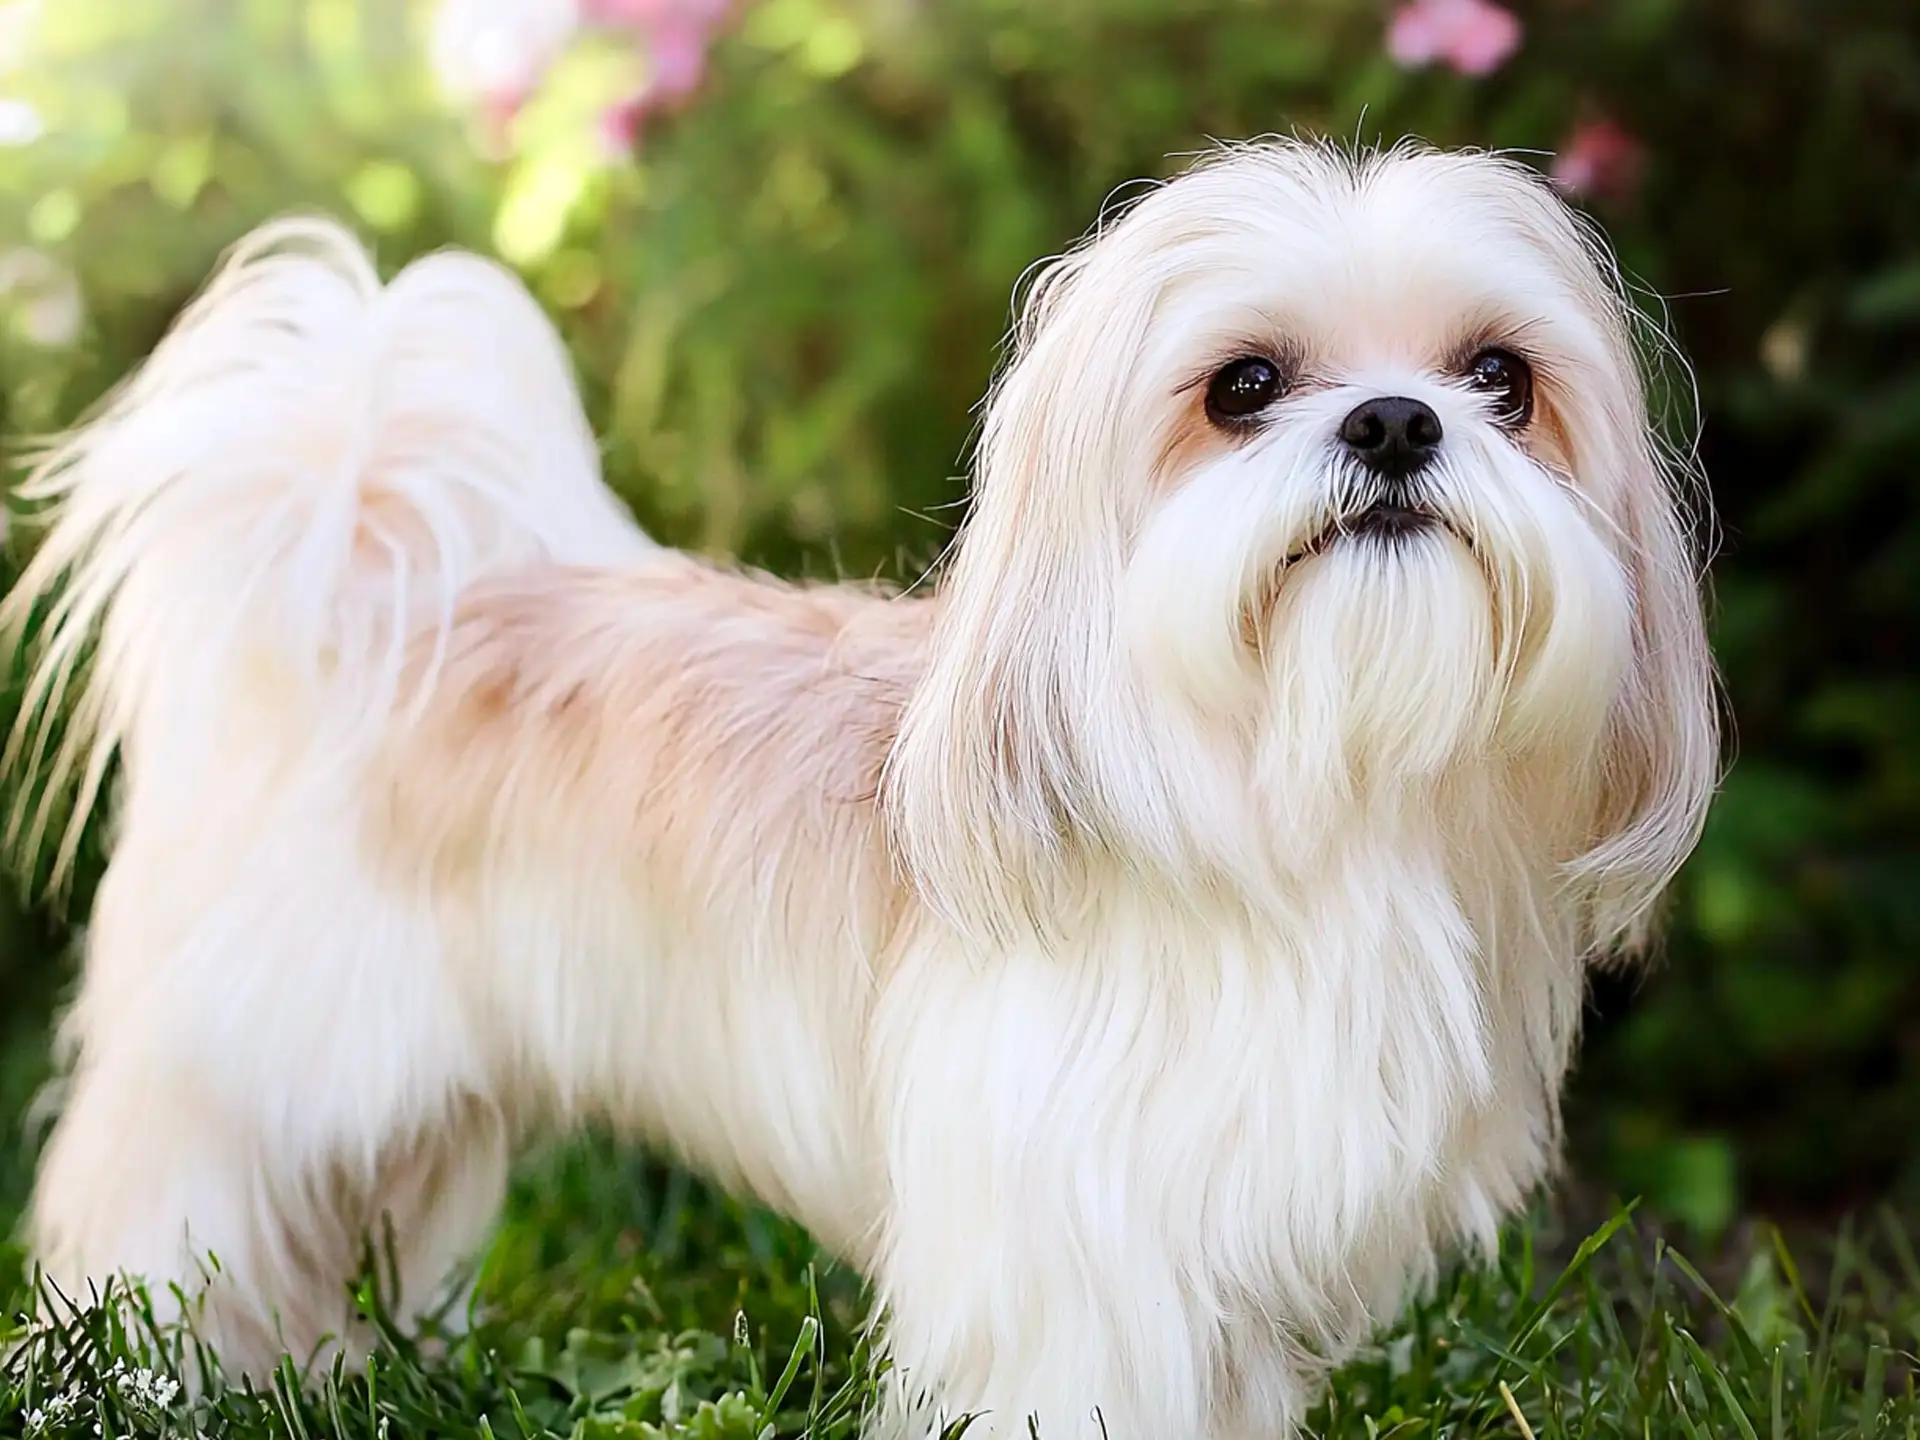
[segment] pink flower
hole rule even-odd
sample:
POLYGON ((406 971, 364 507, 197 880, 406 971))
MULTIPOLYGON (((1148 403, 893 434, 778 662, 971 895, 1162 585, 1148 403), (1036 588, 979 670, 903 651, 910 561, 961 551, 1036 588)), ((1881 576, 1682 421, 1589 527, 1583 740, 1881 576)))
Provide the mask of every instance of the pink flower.
POLYGON ((1581 195, 1619 199, 1631 194, 1638 186, 1644 167, 1645 155, 1643 147, 1633 135, 1611 119, 1603 118, 1578 124, 1555 159, 1551 172, 1554 180, 1569 191, 1581 195))
POLYGON ((616 44, 633 48, 646 62, 646 80, 600 113, 597 130, 603 148, 614 157, 631 153, 647 116, 695 94, 705 77, 710 44, 738 0, 438 0, 432 31, 432 61, 445 89, 474 105, 481 146, 488 154, 503 158, 514 151, 513 121, 523 105, 541 90, 551 69, 585 28, 610 34, 616 44))
POLYGON ((681 22, 657 27, 650 36, 649 53, 651 68, 649 91, 662 99, 683 98, 696 90, 705 72, 710 35, 703 24, 681 22))
POLYGON ((711 30, 725 15, 733 0, 581 0, 581 16, 586 23, 611 28, 627 28, 648 31, 677 26, 697 26, 711 30))
POLYGON ((598 137, 604 156, 615 160, 631 155, 636 147, 649 105, 644 91, 620 101, 603 111, 598 121, 598 137))
POLYGON ((663 7, 663 0, 582 0, 581 17, 586 24, 614 27, 636 27, 651 24, 656 12, 663 7))
POLYGON ((1468 76, 1482 76, 1493 72, 1519 48, 1523 29, 1516 15, 1491 0, 1410 0, 1393 15, 1387 38, 1388 53, 1400 64, 1413 69, 1439 61, 1468 76))
POLYGON ((632 30, 645 47, 650 72, 643 86, 604 111, 600 120, 600 140, 609 153, 616 155, 632 151, 647 116, 695 93, 705 76, 708 52, 713 36, 726 16, 733 0, 587 0, 583 13, 593 23, 632 30))

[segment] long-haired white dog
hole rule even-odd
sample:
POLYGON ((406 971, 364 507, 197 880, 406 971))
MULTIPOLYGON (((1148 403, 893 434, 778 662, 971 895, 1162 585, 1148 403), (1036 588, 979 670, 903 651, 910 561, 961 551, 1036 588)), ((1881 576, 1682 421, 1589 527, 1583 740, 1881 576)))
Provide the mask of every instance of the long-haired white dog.
MULTIPOLYGON (((30 477, 57 517, 9 606, 43 638, 16 756, 92 802, 115 752, 124 764, 114 841, 66 1034, 72 1071, 31 1210, 35 1253, 69 1294, 120 1271, 193 1295, 203 1335, 238 1368, 352 1335, 344 1291, 368 1233, 392 1224, 404 1297, 423 1307, 488 1232, 518 1136, 601 1117, 794 1215, 874 1279, 896 1369, 881 1433, 923 1435, 943 1417, 980 1413, 975 1435, 1217 1440, 1289 1434, 1327 1371, 1455 1248, 1478 1249, 1551 1168, 1587 964, 1632 937, 1695 840, 1716 774, 1716 713, 1682 475, 1650 430, 1630 311, 1602 245, 1531 171, 1491 157, 1269 143, 1231 149, 1145 196, 1035 283, 985 420, 972 513, 936 596, 912 599, 737 573, 655 546, 605 492, 561 346, 517 281, 473 256, 435 255, 384 286, 349 235, 319 221, 277 222, 242 243, 137 377, 30 477)), ((61 813, 38 807, 21 838, 59 838, 61 813)))

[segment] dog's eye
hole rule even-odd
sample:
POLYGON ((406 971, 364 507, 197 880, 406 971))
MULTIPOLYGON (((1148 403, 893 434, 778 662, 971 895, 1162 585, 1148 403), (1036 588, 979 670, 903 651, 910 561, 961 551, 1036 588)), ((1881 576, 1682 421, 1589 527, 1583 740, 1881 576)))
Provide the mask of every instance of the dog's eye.
POLYGON ((1206 409, 1209 419, 1217 425, 1233 425, 1246 422, 1277 400, 1285 391, 1285 381, 1280 366, 1265 357, 1251 356, 1233 360, 1215 373, 1209 383, 1206 396, 1206 409))
POLYGON ((1488 348, 1478 353, 1468 364, 1465 377, 1472 388, 1488 398, 1497 423, 1516 429, 1525 427, 1532 415, 1534 386, 1531 366, 1519 356, 1501 348, 1488 348))

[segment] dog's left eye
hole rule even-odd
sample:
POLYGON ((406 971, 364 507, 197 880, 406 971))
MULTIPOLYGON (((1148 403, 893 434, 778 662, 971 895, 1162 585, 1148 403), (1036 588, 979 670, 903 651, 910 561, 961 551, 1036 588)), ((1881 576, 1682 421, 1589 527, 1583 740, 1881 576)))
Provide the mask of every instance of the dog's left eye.
POLYGON ((1480 351, 1468 364, 1464 377, 1473 389, 1486 395, 1500 424, 1517 429, 1525 427, 1532 415, 1534 386, 1532 369, 1526 361, 1514 353, 1496 347, 1480 351))
POLYGON ((1215 373, 1209 383, 1206 396, 1206 412, 1215 425, 1232 425, 1244 423, 1269 406, 1285 392, 1285 380, 1279 365, 1263 356, 1248 356, 1231 361, 1215 373))

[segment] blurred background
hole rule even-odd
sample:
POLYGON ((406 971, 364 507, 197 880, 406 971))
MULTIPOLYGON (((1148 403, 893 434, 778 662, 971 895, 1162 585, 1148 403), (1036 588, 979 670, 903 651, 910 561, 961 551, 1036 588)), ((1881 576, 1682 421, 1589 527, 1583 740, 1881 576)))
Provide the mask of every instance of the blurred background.
MULTIPOLYGON (((229 242, 287 208, 323 209, 354 221, 388 267, 450 242, 499 255, 527 277, 572 345, 613 483, 664 538, 796 573, 913 578, 957 520, 969 432, 1023 269, 1077 237, 1123 181, 1167 173, 1209 140, 1300 129, 1370 142, 1402 137, 1521 150, 1609 228, 1651 311, 1664 314, 1697 368, 1701 449, 1724 526, 1714 570, 1716 643, 1738 732, 1737 756, 1704 843, 1679 886, 1665 956, 1646 974, 1600 979, 1573 1099, 1574 1173, 1591 1193, 1637 1195, 1709 1239, 1750 1213, 1816 1222, 1881 1198, 1920 1199, 1920 104, 1920 3, 1910 0, 465 0, 0 0, 0 440, 15 475, 23 439, 67 423, 147 351, 229 242)), ((16 1118, 47 1068, 50 1009, 72 977, 71 930, 88 886, 63 909, 36 901, 24 868, 0 916, 0 1220, 19 1201, 32 1147, 16 1118)), ((1677 432, 1696 423, 1684 383, 1670 388, 1677 432)))

